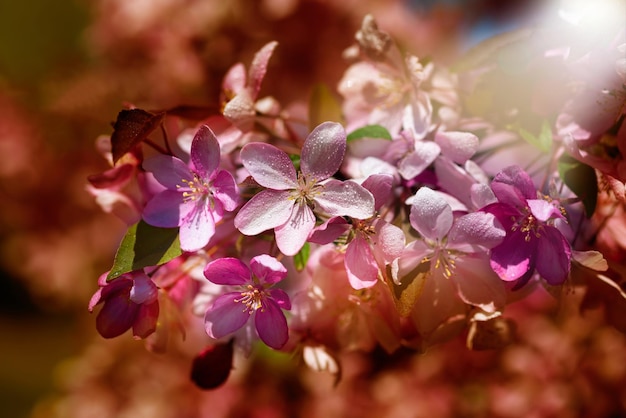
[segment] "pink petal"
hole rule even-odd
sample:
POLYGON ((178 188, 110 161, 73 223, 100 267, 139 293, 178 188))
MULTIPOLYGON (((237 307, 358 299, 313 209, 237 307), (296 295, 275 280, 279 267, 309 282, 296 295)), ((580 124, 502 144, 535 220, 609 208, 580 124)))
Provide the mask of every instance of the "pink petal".
POLYGON ((364 238, 358 236, 348 244, 344 261, 349 281, 352 287, 357 290, 371 287, 376 284, 378 277, 378 267, 375 261, 368 243, 364 238))
POLYGON ((452 278, 457 286, 461 299, 466 303, 478 307, 487 312, 493 312, 504 307, 506 302, 506 293, 503 281, 491 270, 488 260, 482 258, 462 257, 457 260, 456 266, 452 278))
POLYGON ((142 215, 145 222, 151 225, 159 227, 175 227, 179 226, 186 215, 195 205, 195 203, 185 204, 182 193, 170 190, 165 190, 152 198, 146 205, 142 215), (185 208, 180 207, 185 206, 185 208))
POLYGON ((297 254, 303 246, 315 225, 315 216, 309 207, 305 204, 297 204, 292 206, 292 212, 287 222, 282 225, 275 228, 276 243, 281 252, 286 255, 291 256, 297 254))
POLYGON ((526 206, 526 199, 536 199, 537 193, 531 178, 525 171, 518 166, 511 166, 504 169, 497 174, 491 184, 492 189, 497 198, 501 203, 505 203, 515 207, 526 206))
POLYGON ((221 202, 226 211, 233 211, 239 205, 239 196, 236 182, 231 173, 225 170, 219 170, 212 182, 212 190, 213 196, 221 202))
POLYGON ((179 233, 180 246, 183 251, 195 251, 200 249, 207 245, 210 239, 215 234, 215 224, 213 216, 208 207, 208 202, 199 202, 195 209, 190 212, 181 223, 179 233))
POLYGON ((266 73, 269 60, 271 57, 275 48, 278 44, 275 40, 264 45, 255 55, 249 69, 248 87, 254 100, 256 100, 256 98, 260 89, 261 83, 266 73))
POLYGON ((405 246, 406 237, 402 229, 392 224, 387 223, 379 219, 376 224, 376 240, 375 253, 377 250, 382 253, 384 261, 388 263, 394 259, 401 256, 405 246))
POLYGON ((143 163, 142 166, 146 171, 151 172, 159 183, 171 190, 178 190, 178 186, 182 188, 186 187, 182 180, 184 179, 189 181, 193 180, 193 175, 187 165, 179 159, 175 157, 160 154, 146 159, 143 163))
POLYGON ((271 348, 278 349, 282 348, 286 343, 288 339, 288 328, 286 318, 277 304, 270 300, 267 300, 262 309, 256 311, 255 316, 255 326, 259 336, 262 341, 271 348))
POLYGON ((399 162, 398 167, 398 171, 404 179, 411 179, 422 173, 437 157, 440 153, 440 148, 436 143, 428 141, 415 141, 415 149, 399 162))
POLYGON ((392 195, 393 176, 389 174, 374 174, 367 177, 366 181, 363 181, 362 186, 368 190, 373 196, 375 200, 374 210, 379 210, 384 204, 389 203, 392 195))
POLYGON ((541 199, 528 199, 527 203, 534 217, 543 223, 549 219, 560 218, 564 218, 563 214, 559 210, 555 205, 545 200, 541 199))
POLYGON ((205 329, 208 335, 212 338, 219 339, 236 331, 242 327, 249 319, 251 315, 243 303, 236 301, 243 296, 238 292, 233 292, 222 295, 216 299, 211 307, 207 311, 205 315, 205 329))
POLYGON ((477 135, 467 132, 461 132, 450 131, 446 132, 437 132, 435 136, 435 141, 441 148, 442 153, 456 163, 463 164, 474 155, 478 148, 479 142, 477 135))
POLYGON ((316 227, 314 231, 309 238, 309 242, 320 244, 327 244, 332 242, 340 236, 348 231, 351 227, 343 217, 332 217, 322 224, 316 227))
POLYGON ((412 202, 410 217, 410 223, 421 235, 433 241, 441 239, 447 235, 453 223, 453 217, 452 210, 450 206, 443 197, 431 189, 426 187, 421 187, 417 192, 412 202))
POLYGON ((316 127, 308 136, 304 143, 301 154, 301 172, 309 179, 313 179, 319 181, 327 179, 339 170, 345 154, 346 148, 346 134, 344 129, 340 124, 332 122, 324 122, 316 127))
POLYGON ((250 269, 254 275, 259 281, 262 284, 271 284, 276 283, 285 278, 287 274, 287 270, 282 263, 275 258, 266 254, 262 254, 252 258, 250 262, 250 269))
POLYGON ((252 129, 254 125, 254 118, 256 114, 254 106, 254 99, 250 95, 248 90, 242 90, 235 96, 224 106, 223 113, 224 117, 232 123, 236 124, 238 128, 244 131, 248 131, 252 129))
POLYGON ((357 219, 366 219, 374 216, 374 206, 375 202, 372 194, 362 186, 352 181, 347 181, 343 182, 336 180, 331 180, 323 184, 323 191, 318 195, 314 197, 315 204, 319 206, 323 212, 331 216, 348 216, 357 219))
POLYGON ((234 220, 234 224, 237 229, 245 235, 256 235, 264 231, 275 228, 287 222, 291 215, 294 204, 294 200, 290 199, 290 191, 264 190, 257 194, 240 209, 234 220))
POLYGON ((245 88, 246 82, 246 71, 244 65, 241 63, 237 63, 229 69, 224 78, 222 85, 222 89, 230 94, 235 94, 239 92, 245 88))
POLYGON ((565 238, 558 229, 550 226, 546 226, 540 231, 541 236, 537 240, 537 252, 536 267, 537 271, 546 281, 552 285, 561 285, 568 277, 571 264, 571 249, 569 244, 565 238))
POLYGON ((195 170, 203 179, 208 180, 212 175, 214 171, 218 168, 220 160, 220 149, 219 144, 215 135, 208 126, 204 125, 199 128, 192 141, 190 157, 195 170))
POLYGON ((295 169, 287 154, 273 145, 262 143, 251 143, 244 146, 241 150, 240 156, 243 164, 257 183, 264 187, 277 190, 297 189, 297 177, 295 169))
MULTIPOLYGON (((505 232, 493 214, 482 212, 474 212, 459 217, 454 223, 448 235, 448 246, 452 248, 459 249, 463 246, 469 245, 470 246, 478 245, 487 248, 492 248, 501 243, 505 236, 505 232)), ((467 250, 465 252, 472 252, 467 250)))
POLYGON ((465 312, 467 308, 457 295, 457 290, 452 281, 444 277, 440 274, 430 274, 426 279, 419 297, 416 303, 412 314, 418 330, 423 336, 427 338, 449 319, 465 312))
POLYGON ((225 257, 213 261, 207 264, 204 270, 204 276, 213 283, 221 285, 245 285, 252 282, 250 269, 241 261, 239 259, 231 257, 225 257))
POLYGON ((135 274, 133 280, 133 285, 130 290, 129 297, 131 301, 138 304, 151 303, 157 300, 158 294, 158 289, 155 284, 145 273, 141 272, 142 273, 135 274))

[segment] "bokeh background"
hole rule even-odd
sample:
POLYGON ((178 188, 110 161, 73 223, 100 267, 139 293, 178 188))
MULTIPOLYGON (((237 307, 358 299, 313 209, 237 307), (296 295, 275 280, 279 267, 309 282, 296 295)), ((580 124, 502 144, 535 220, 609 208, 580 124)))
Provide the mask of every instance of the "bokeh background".
MULTIPOLYGON (((95 333, 94 318, 86 309, 98 276, 108 269, 125 226, 120 220, 103 213, 86 190, 87 176, 106 170, 107 164, 94 148, 97 137, 110 134, 117 112, 129 103, 145 109, 161 109, 183 104, 209 105, 217 103, 221 79, 234 62, 249 62, 256 49, 272 39, 280 43, 262 89, 284 102, 302 98, 318 81, 334 87, 347 66, 340 54, 350 45, 364 15, 369 12, 399 42, 421 56, 431 56, 446 64, 484 37, 524 24, 542 1, 452 0, 445 1, 355 0, 36 0, 22 1, 0 0, 0 414, 4 417, 115 417, 120 404, 151 396, 172 396, 171 405, 187 401, 207 405, 217 401, 195 391, 182 396, 177 391, 185 387, 184 359, 163 360, 126 335, 115 341, 104 341, 95 333), (166 386, 130 387, 149 367, 173 378, 166 386)), ((373 407, 355 395, 361 389, 385 405, 409 397, 418 405, 387 416, 420 416, 424 404, 440 399, 423 411, 448 411, 446 401, 468 416, 479 415, 490 394, 501 392, 503 417, 510 408, 521 413, 529 402, 545 402, 548 416, 561 416, 562 402, 581 396, 593 399, 598 386, 604 394, 588 416, 617 416, 623 411, 626 353, 623 335, 604 325, 601 315, 568 320, 566 307, 557 308, 544 294, 529 303, 523 344, 508 353, 466 353, 461 343, 419 358, 401 352, 391 360, 376 359, 397 364, 396 374, 379 372, 376 361, 362 373, 364 359, 356 356, 346 359, 346 385, 331 393, 329 381, 296 380, 296 372, 279 362, 285 377, 274 378, 266 393, 290 392, 273 413, 262 394, 251 400, 264 412, 258 416, 295 416, 300 409, 289 402, 305 404, 324 397, 331 406, 356 400, 352 416, 373 407)), ((140 407, 122 416, 170 416, 140 407)), ((258 374, 269 373, 261 363, 255 366, 258 374)), ((231 416, 249 416, 245 407, 231 416)))

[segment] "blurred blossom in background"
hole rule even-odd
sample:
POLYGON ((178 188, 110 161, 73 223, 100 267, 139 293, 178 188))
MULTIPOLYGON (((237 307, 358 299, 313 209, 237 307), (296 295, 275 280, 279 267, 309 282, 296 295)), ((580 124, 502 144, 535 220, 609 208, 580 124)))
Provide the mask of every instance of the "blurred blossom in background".
MULTIPOLYGON (((222 79, 234 62, 249 62, 258 48, 275 39, 279 44, 261 88, 285 104, 303 99, 318 82, 336 87, 349 64, 341 56, 351 44, 364 16, 369 13, 405 49, 448 65, 480 41, 504 31, 541 21, 548 13, 573 21, 596 11, 586 2, 463 0, 104 0, 20 1, 0 0, 0 321, 0 409, 5 417, 292 417, 396 417, 483 416, 484 410, 501 417, 616 416, 626 408, 626 341, 623 334, 606 324, 602 313, 592 310, 582 317, 576 313, 582 296, 572 291, 559 306, 547 293, 535 295, 509 311, 511 318, 519 317, 519 340, 500 351, 471 352, 456 340, 418 356, 410 352, 362 354, 355 352, 343 358, 343 380, 335 387, 331 376, 306 370, 277 353, 268 353, 235 370, 232 382, 215 392, 201 392, 189 381, 188 356, 148 353, 142 344, 128 336, 104 341, 94 330, 95 316, 87 313, 88 300, 97 288, 97 278, 108 269, 127 226, 114 216, 104 214, 86 189, 88 176, 105 171, 109 166, 96 150, 97 137, 112 133, 111 125, 120 109, 129 103, 143 109, 163 109, 183 104, 209 106, 218 104, 222 79)), ((624 24, 626 13, 623 1, 600 2, 598 26, 624 24)), ((617 260, 624 255, 624 236, 608 236, 606 249, 617 260)), ((490 109, 475 105, 498 120, 498 101, 511 97, 496 97, 490 109)), ((516 74, 519 83, 536 79, 536 74, 516 74)), ((558 80, 558 75, 546 74, 545 87, 558 80)), ((509 87, 523 97, 522 85, 509 87)), ((522 115, 531 124, 538 123, 531 115, 522 115)), ((623 207, 614 212, 623 217, 623 207)))

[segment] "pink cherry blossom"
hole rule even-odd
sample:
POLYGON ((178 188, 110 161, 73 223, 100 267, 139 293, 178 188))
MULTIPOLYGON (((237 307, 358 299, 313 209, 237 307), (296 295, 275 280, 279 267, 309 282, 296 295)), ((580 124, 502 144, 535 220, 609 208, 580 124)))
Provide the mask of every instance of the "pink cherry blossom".
POLYGON ((567 278, 570 270, 571 246, 560 230, 553 225, 554 219, 565 219, 557 202, 545 199, 539 195, 529 175, 518 166, 511 166, 497 174, 490 186, 499 202, 484 207, 484 211, 494 214, 505 228, 506 236, 502 242, 491 251, 491 266, 501 279, 507 281, 519 280, 519 284, 523 285, 536 270, 547 282, 553 285, 562 284, 567 278))
POLYGON ((249 267, 237 258, 221 258, 207 264, 204 270, 205 277, 211 282, 219 285, 232 286, 238 290, 226 293, 216 298, 211 307, 206 311, 205 320, 205 328, 210 337, 218 339, 234 333, 241 328, 252 318, 259 337, 267 346, 278 349, 284 346, 288 339, 288 328, 286 319, 281 309, 291 310, 291 303, 287 294, 282 289, 270 288, 285 278, 287 274, 286 268, 277 260, 269 255, 264 254, 252 258, 249 267))
POLYGON ((132 327, 133 335, 138 338, 146 338, 156 330, 159 313, 158 291, 157 287, 143 271, 135 271, 121 276, 107 283, 107 273, 100 276, 98 283, 100 287, 92 297, 89 303, 89 309, 91 313, 97 304, 104 303, 96 318, 96 329, 105 338, 113 338, 122 334, 132 327))
POLYGON ((205 247, 215 232, 215 224, 222 219, 224 211, 232 211, 238 206, 238 194, 235 180, 230 172, 218 169, 220 158, 220 148, 213 132, 206 126, 202 126, 193 138, 189 166, 174 156, 158 155, 146 160, 143 165, 146 170, 153 173, 157 181, 167 188, 155 195, 147 204, 143 212, 143 219, 149 224, 160 227, 180 227, 180 248, 189 252, 205 247))
POLYGON ((328 216, 349 216, 356 219, 367 219, 374 214, 374 199, 371 193, 356 182, 329 179, 340 167, 346 150, 346 133, 341 125, 331 122, 325 122, 314 129, 306 139, 301 153, 300 172, 296 172, 295 167, 286 153, 270 144, 258 143, 248 144, 241 149, 241 157, 243 164, 257 183, 266 188, 256 195, 241 208, 235 218, 235 225, 244 235, 255 235, 270 229, 274 229, 278 248, 286 255, 294 255, 300 250, 308 238, 316 223, 316 213, 328 216))
POLYGON ((469 213, 455 219, 451 207, 441 194, 423 186, 417 192, 413 200, 410 215, 411 226, 420 234, 421 238, 410 243, 399 258, 393 264, 394 280, 399 283, 406 279, 412 279, 413 272, 420 264, 428 263, 428 274, 425 278, 421 294, 414 308, 418 329, 425 334, 431 334, 454 313, 463 312, 463 303, 475 306, 489 312, 493 312, 503 307, 506 301, 504 285, 489 267, 486 249, 490 248, 500 243, 504 236, 504 232, 493 215, 482 212, 469 213))

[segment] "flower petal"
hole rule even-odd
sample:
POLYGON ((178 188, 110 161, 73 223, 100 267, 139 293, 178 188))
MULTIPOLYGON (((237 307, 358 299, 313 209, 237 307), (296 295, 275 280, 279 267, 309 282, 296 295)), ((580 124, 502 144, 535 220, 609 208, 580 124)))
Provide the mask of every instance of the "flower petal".
POLYGON ((107 338, 113 338, 118 336, 130 329, 134 321, 140 306, 130 301, 127 293, 120 293, 108 298, 96 318, 96 328, 102 337, 107 338))
POLYGON ((493 312, 504 307, 506 300, 505 286, 503 282, 491 269, 487 259, 466 256, 458 259, 455 268, 452 278, 456 284, 461 298, 465 303, 476 306, 487 312, 493 312))
POLYGON ((569 243, 558 229, 550 226, 545 226, 541 232, 541 236, 537 238, 537 256, 536 267, 537 271, 546 281, 552 285, 559 285, 565 282, 569 274, 571 263, 571 249, 569 243))
POLYGON ((208 201, 199 201, 196 206, 182 221, 180 225, 179 234, 180 246, 183 251, 195 251, 200 249, 207 245, 210 239, 215 234, 215 222, 212 214, 209 209, 209 205, 208 201))
POLYGON ((451 207, 442 196, 431 189, 426 187, 421 187, 417 192, 413 200, 410 215, 410 223, 421 235, 431 240, 439 240, 446 236, 452 225, 453 221, 453 216, 451 207))
POLYGON ((153 302, 140 305, 132 327, 133 333, 134 336, 140 338, 146 338, 156 331, 157 327, 159 312, 160 309, 158 299, 153 302))
POLYGON ((255 316, 255 326, 259 336, 262 341, 271 348, 278 349, 282 348, 286 343, 288 339, 288 328, 285 316, 278 305, 271 300, 266 300, 262 309, 256 311, 255 316))
POLYGON ((505 232, 493 214, 484 212, 474 212, 459 217, 454 223, 448 235, 448 246, 458 249, 463 246, 467 245, 471 246, 478 245, 487 248, 492 248, 501 243, 505 236, 505 232))
POLYGON ((526 207, 526 199, 536 199, 537 193, 531 178, 525 171, 518 166, 511 166, 504 169, 497 174, 491 184, 492 189, 498 200, 502 203, 508 204, 515 207, 526 207))
POLYGON ((146 171, 151 172, 159 183, 171 190, 178 190, 178 188, 184 189, 186 186, 183 180, 193 181, 193 174, 187 165, 181 160, 175 157, 160 154, 148 158, 143 162, 142 166, 146 171))
POLYGON ((474 155, 478 148, 479 142, 477 135, 467 132, 463 132, 450 131, 446 132, 437 132, 435 135, 435 141, 441 148, 442 153, 456 163, 460 164, 464 164, 468 159, 474 155))
POLYGON ((215 135, 209 127, 203 124, 199 129, 195 135, 192 142, 190 155, 191 161, 195 170, 203 179, 208 180, 216 169, 218 168, 220 160, 220 147, 215 135))
POLYGON ((240 209, 234 220, 234 225, 239 231, 245 235, 256 235, 264 231, 278 227, 288 221, 294 205, 294 201, 290 199, 290 191, 264 190, 257 194, 240 209))
POLYGON ((511 233, 504 238, 503 242, 491 250, 491 257, 490 264, 492 268, 500 277, 503 281, 513 281, 521 277, 534 266, 534 256, 536 252, 536 240, 526 241, 525 234, 518 232, 511 233))
POLYGON ((231 257, 224 257, 208 263, 204 269, 204 275, 210 282, 221 285, 245 285, 252 282, 250 269, 241 261, 239 259, 231 257))
POLYGON ((344 129, 340 124, 332 122, 324 122, 316 127, 308 136, 304 143, 301 154, 301 169, 303 174, 309 179, 313 179, 319 181, 327 179, 339 170, 345 154, 346 148, 346 134, 344 129))
POLYGON ((327 214, 331 216, 348 216, 358 219, 366 219, 374 216, 374 209, 375 201, 373 195, 366 189, 362 186, 352 181, 347 181, 343 182, 336 180, 330 180, 323 185, 323 190, 319 195, 314 197, 314 202, 327 214))
POLYGON ((232 211, 239 205, 239 196, 236 182, 231 173, 225 170, 219 170, 212 182, 213 188, 213 196, 221 202, 226 211, 232 211))
POLYGON ((365 188, 372 194, 375 200, 374 208, 377 210, 381 208, 385 203, 389 203, 392 195, 393 176, 389 174, 371 174, 361 185, 365 188))
POLYGON ((153 197, 146 205, 142 215, 145 222, 153 226, 169 228, 179 226, 182 220, 193 206, 193 203, 184 207, 184 198, 182 193, 170 190, 166 190, 153 197), (186 213, 181 213, 182 209, 186 213))
POLYGON ((564 217, 563 215, 555 205, 543 199, 528 199, 527 203, 534 217, 539 221, 544 222, 550 219, 560 218, 563 219, 564 217))
POLYGON ((279 44, 275 41, 272 41, 263 46, 255 55, 251 64, 250 65, 248 75, 248 87, 252 97, 255 101, 260 89, 261 83, 266 73, 269 60, 271 57, 275 48, 279 44))
POLYGON ((233 292, 219 296, 205 314, 205 329, 208 335, 212 338, 219 339, 236 331, 246 324, 250 317, 250 313, 242 303, 237 300, 243 296, 238 292, 233 292))
POLYGON ((303 246, 309 236, 315 225, 315 216, 309 207, 305 204, 297 204, 292 206, 292 212, 287 222, 282 225, 275 228, 276 243, 281 252, 286 255, 291 256, 297 254, 303 246))
POLYGON ((287 154, 273 145, 262 143, 251 143, 244 146, 241 150, 240 156, 243 164, 255 180, 260 185, 271 189, 280 190, 297 189, 297 177, 295 169, 292 162, 287 154))
POLYGON ((255 277, 258 279, 261 284, 271 284, 276 283, 284 279, 287 274, 287 270, 282 263, 275 258, 266 254, 262 254, 252 258, 250 261, 250 269, 255 277))
POLYGON ((398 171, 403 178, 408 180, 413 178, 422 173, 437 157, 440 153, 440 148, 436 143, 429 141, 415 141, 415 149, 399 162, 398 167, 398 171))
POLYGON ((151 303, 157 300, 158 294, 158 289, 154 282, 142 271, 133 275, 133 285, 130 290, 129 297, 131 301, 138 304, 151 303))
POLYGON ((290 310, 291 308, 291 303, 290 299, 288 295, 284 290, 275 288, 277 289, 269 289, 268 291, 271 297, 281 309, 290 310))
POLYGON ((349 281, 352 287, 357 290, 371 287, 377 283, 379 270, 368 243, 364 238, 358 236, 348 244, 344 261, 349 281))

